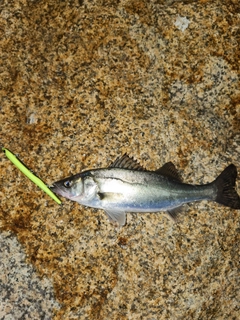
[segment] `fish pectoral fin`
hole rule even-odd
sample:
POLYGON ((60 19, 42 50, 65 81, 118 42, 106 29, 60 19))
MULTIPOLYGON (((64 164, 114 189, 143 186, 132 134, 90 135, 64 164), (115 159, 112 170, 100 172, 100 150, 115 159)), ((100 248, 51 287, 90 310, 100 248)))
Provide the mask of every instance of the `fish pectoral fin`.
POLYGON ((118 222, 119 226, 124 226, 126 222, 126 212, 124 211, 119 210, 115 209, 111 209, 105 210, 106 213, 110 221, 118 222))
POLYGON ((122 195, 121 193, 105 192, 98 192, 97 194, 99 199, 103 202, 101 203, 112 201, 116 201, 116 200, 120 201, 122 199, 122 195))

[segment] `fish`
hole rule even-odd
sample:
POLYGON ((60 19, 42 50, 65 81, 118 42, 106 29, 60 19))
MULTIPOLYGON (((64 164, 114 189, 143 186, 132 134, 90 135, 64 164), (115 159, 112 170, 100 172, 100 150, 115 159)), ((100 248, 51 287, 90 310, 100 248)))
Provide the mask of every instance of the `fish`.
POLYGON ((184 204, 196 201, 207 200, 214 201, 218 203, 234 209, 240 209, 240 198, 236 190, 236 186, 237 170, 235 164, 230 164, 213 182, 202 185, 195 185, 183 183, 181 178, 175 166, 172 162, 167 162, 160 168, 154 171, 150 171, 141 166, 137 160, 125 154, 116 159, 109 167, 84 171, 64 179, 54 182, 50 189, 55 193, 85 206, 101 209, 105 211, 110 221, 116 223, 120 226, 124 226, 126 222, 126 213, 137 212, 136 213, 165 211, 171 219, 176 221, 180 209, 184 204))

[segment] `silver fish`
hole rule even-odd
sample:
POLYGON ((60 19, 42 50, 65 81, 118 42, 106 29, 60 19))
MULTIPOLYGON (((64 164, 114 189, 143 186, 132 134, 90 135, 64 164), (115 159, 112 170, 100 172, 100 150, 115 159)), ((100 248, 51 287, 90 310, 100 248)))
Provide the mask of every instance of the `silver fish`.
POLYGON ((203 185, 194 185, 182 183, 177 171, 173 163, 169 162, 156 171, 146 171, 137 161, 125 154, 121 157, 117 158, 108 168, 96 169, 85 171, 54 183, 51 190, 57 194, 86 206, 102 209, 106 212, 110 220, 117 222, 121 227, 126 223, 126 212, 149 212, 166 211, 172 219, 176 219, 178 210, 183 204, 195 201, 206 200, 210 200, 235 209, 240 209, 240 198, 235 189, 235 183, 237 176, 237 172, 236 167, 232 164, 227 167, 213 182, 203 185))

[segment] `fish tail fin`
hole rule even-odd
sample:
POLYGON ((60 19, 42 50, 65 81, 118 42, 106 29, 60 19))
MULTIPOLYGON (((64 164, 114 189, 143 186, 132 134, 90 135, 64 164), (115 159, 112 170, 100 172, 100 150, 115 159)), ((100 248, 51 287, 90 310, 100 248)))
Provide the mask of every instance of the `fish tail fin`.
POLYGON ((216 202, 235 209, 240 209, 240 198, 235 188, 236 186, 237 170, 235 165, 231 164, 226 168, 223 171, 216 179, 214 183, 217 187, 217 196, 215 200, 216 202))

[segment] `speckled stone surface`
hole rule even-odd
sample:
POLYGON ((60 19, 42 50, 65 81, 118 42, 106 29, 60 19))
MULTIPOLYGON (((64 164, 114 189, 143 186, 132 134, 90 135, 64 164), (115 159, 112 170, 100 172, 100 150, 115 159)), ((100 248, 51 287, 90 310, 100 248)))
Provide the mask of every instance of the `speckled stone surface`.
MULTIPOLYGON (((166 161, 173 161, 187 183, 209 183, 230 163, 235 163, 240 171, 240 83, 239 78, 240 46, 240 1, 124 1, 21 1, 0 2, 0 145, 10 149, 31 169, 48 184, 87 168, 105 167, 125 151, 149 170, 157 169, 166 161)), ((174 224, 162 214, 128 214, 126 226, 119 230, 110 224, 103 211, 84 207, 63 198, 63 206, 59 206, 21 174, 2 153, 0 160, 0 227, 1 231, 0 312, 1 319, 195 319, 238 319, 240 298, 239 249, 240 233, 239 212, 214 203, 202 202, 188 205, 178 224, 174 224)))
POLYGON ((0 319, 51 319, 53 315, 53 310, 59 310, 59 305, 54 298, 52 284, 46 277, 41 279, 39 277, 33 267, 25 262, 26 257, 23 249, 17 240, 15 236, 7 232, 2 232, 0 235, 0 298, 0 319))

